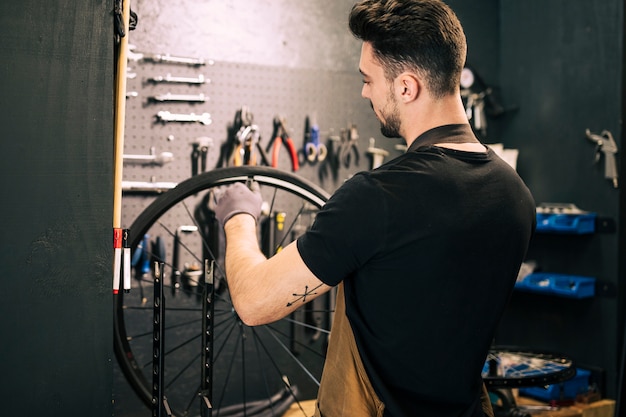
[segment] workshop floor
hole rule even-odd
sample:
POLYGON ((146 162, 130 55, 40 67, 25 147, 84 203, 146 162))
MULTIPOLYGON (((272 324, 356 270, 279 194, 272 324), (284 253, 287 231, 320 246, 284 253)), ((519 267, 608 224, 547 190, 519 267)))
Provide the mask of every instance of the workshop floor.
MULTIPOLYGON (((113 416, 118 417, 149 417, 153 414, 150 409, 140 401, 126 380, 119 367, 116 362, 114 366, 113 409, 113 416)), ((303 417, 302 411, 297 404, 293 404, 282 417, 303 417)), ((301 402, 302 408, 307 416, 313 416, 315 408, 315 400, 301 402)))

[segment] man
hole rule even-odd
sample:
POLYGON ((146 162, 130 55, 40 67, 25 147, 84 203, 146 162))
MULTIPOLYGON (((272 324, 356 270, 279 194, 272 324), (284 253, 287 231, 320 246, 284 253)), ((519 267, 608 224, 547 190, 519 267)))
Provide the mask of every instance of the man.
POLYGON ((261 197, 241 184, 229 188, 217 203, 216 214, 225 226, 227 281, 239 316, 246 324, 257 325, 278 320, 299 306, 293 294, 306 292, 308 301, 339 285, 337 308, 318 398, 316 416, 390 416, 477 417, 492 413, 480 373, 500 317, 511 292, 535 225, 535 204, 530 193, 516 172, 476 139, 470 128, 460 96, 459 82, 467 51, 462 27, 453 12, 440 0, 365 0, 355 4, 350 15, 350 30, 363 41, 360 62, 363 83, 362 96, 370 101, 385 136, 405 138, 408 152, 372 171, 357 174, 336 191, 318 215, 311 230, 268 260, 260 253, 256 237, 256 223, 260 210, 261 197))

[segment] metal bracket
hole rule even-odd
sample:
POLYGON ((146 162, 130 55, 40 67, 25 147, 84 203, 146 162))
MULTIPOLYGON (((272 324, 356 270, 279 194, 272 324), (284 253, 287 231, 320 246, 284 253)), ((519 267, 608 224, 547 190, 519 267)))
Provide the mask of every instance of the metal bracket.
POLYGON ((215 261, 206 259, 204 263, 205 277, 204 281, 202 311, 203 309, 202 324, 203 328, 202 339, 202 363, 200 396, 202 400, 201 417, 211 417, 212 412, 213 370, 213 353, 214 331, 214 300, 215 296, 214 275, 214 271, 215 261))

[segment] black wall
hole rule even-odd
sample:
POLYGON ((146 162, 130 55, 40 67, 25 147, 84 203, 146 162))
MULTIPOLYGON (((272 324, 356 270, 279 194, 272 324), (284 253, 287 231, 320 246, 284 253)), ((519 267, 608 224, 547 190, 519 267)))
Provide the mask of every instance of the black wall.
POLYGON ((2 200, 2 229, 0 240, 1 290, 0 301, 0 414, 27 416, 111 416, 112 352, 111 276, 112 248, 113 31, 112 2, 97 0, 77 2, 64 0, 40 1, 28 0, 21 2, 1 2, 0 7, 0 93, 0 122, 2 126, 0 161, 2 200))
POLYGON ((517 168, 539 203, 573 203, 582 209, 594 212, 614 223, 612 231, 585 236, 535 235, 527 259, 535 260, 544 271, 596 277, 600 283, 598 296, 589 300, 572 300, 540 295, 515 293, 498 331, 496 343, 562 352, 574 358, 580 366, 605 370, 604 394, 616 399, 621 366, 625 295, 624 282, 625 267, 618 264, 625 240, 619 189, 615 189, 604 177, 604 158, 594 164, 595 146, 584 137, 586 128, 598 134, 604 129, 611 131, 620 149, 617 160, 624 159, 621 143, 624 112, 624 0, 550 0, 510 1, 486 0, 477 2, 449 1, 464 25, 468 42, 468 62, 494 91, 506 113, 498 117, 488 119, 487 143, 503 143, 505 147, 520 149, 517 168))
MULTIPOLYGON (((501 122, 503 142, 509 147, 520 148, 518 171, 531 189, 537 202, 571 203, 618 223, 620 190, 614 188, 604 177, 604 159, 594 165, 595 146, 584 136, 586 128, 598 134, 605 129, 611 131, 621 149, 623 106, 621 95, 623 71, 623 0, 606 0, 531 0, 500 3, 500 82, 504 101, 517 106, 517 110, 509 113, 501 122)), ((516 293, 501 326, 498 341, 558 351, 571 356, 582 366, 600 367, 606 371, 606 395, 615 398, 619 363, 620 329, 618 289, 624 275, 618 271, 618 233, 614 231, 590 236, 535 235, 528 258, 536 260, 544 271, 595 277, 604 284, 602 293, 589 300, 572 300, 516 293)))

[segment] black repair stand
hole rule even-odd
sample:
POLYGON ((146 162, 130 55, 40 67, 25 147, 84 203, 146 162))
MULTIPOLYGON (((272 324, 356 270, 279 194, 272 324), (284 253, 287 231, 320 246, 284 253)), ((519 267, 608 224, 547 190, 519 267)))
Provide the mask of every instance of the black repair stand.
MULTIPOLYGON (((165 354, 165 302, 163 278, 164 263, 155 262, 154 267, 153 341, 153 362, 152 417, 171 417, 172 413, 165 394, 164 374, 165 354)), ((202 324, 203 328, 202 339, 202 362, 201 381, 199 393, 201 403, 201 417, 212 417, 212 383, 214 308, 215 287, 213 277, 214 261, 205 260, 204 273, 203 299, 202 308, 203 313, 202 324)))

